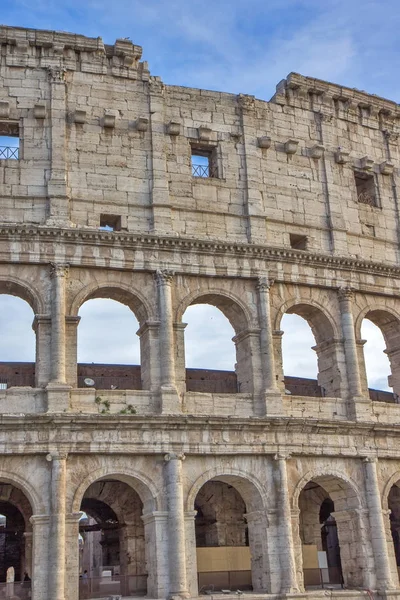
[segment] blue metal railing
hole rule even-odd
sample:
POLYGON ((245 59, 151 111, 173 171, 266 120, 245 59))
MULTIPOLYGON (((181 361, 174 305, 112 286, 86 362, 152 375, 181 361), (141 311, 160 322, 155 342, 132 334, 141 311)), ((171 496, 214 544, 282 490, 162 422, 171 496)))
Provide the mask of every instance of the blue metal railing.
POLYGON ((19 148, 17 147, 4 146, 0 146, 0 160, 5 159, 18 159, 19 157, 19 148))

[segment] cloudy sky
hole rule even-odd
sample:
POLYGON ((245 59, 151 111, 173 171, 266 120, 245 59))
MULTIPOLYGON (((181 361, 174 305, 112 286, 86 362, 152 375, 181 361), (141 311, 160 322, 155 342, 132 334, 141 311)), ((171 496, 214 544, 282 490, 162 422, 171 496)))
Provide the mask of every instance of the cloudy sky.
MULTIPOLYGON (((399 101, 400 93, 398 32, 400 28, 400 13, 397 0, 199 0, 46 0, 1 0, 0 21, 6 25, 62 30, 102 38, 110 44, 120 37, 128 37, 143 48, 143 59, 148 61, 151 73, 160 76, 165 83, 251 94, 267 101, 274 93, 275 85, 291 71, 335 82, 399 101)), ((137 324, 128 310, 109 301, 92 301, 81 308, 82 323, 79 327, 79 360, 83 362, 109 362, 134 363, 138 361, 137 324), (106 329, 99 322, 109 324, 106 329)), ((230 325, 212 307, 190 307, 184 319, 188 324, 186 336, 187 366, 232 369, 235 361, 230 325)), ((29 332, 32 319, 31 309, 21 301, 0 296, 0 360, 34 360, 34 338, 29 332)), ((315 343, 306 325, 297 316, 285 316, 284 354, 286 374, 314 377, 316 373, 315 355, 309 348, 315 343)), ((366 323, 364 331, 370 386, 386 388, 388 370, 383 341, 374 327, 366 323)))

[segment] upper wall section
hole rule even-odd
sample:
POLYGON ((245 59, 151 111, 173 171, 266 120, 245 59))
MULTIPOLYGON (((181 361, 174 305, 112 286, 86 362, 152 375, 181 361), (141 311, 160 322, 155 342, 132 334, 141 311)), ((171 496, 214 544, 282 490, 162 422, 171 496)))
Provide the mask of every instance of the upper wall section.
POLYGON ((19 140, 19 150, 2 150, 11 142, 0 136, 0 195, 2 224, 24 224, 53 227, 109 228, 128 232, 256 244, 397 264, 400 234, 398 196, 399 174, 399 106, 391 101, 292 73, 278 85, 276 94, 269 103, 244 95, 233 95, 165 85, 156 77, 150 77, 146 63, 140 62, 141 48, 126 40, 117 40, 113 46, 106 46, 100 38, 0 26, 0 134, 19 140))

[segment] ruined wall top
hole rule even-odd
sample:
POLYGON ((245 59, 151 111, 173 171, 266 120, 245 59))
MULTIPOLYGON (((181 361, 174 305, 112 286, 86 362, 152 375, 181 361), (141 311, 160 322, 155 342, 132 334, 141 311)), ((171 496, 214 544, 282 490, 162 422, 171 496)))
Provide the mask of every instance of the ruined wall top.
POLYGON ((0 44, 5 50, 5 62, 6 66, 42 68, 61 66, 69 70, 79 70, 89 73, 111 74, 131 78, 137 78, 139 73, 141 79, 148 79, 149 74, 146 63, 139 63, 142 53, 142 48, 134 44, 128 39, 117 39, 114 45, 105 45, 101 37, 92 38, 81 35, 63 32, 29 29, 5 26, 0 26, 0 44))

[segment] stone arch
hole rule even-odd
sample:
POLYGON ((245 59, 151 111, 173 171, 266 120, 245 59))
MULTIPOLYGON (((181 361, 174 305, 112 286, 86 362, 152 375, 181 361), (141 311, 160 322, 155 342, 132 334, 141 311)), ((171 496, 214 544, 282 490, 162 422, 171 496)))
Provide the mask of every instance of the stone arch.
POLYGON ((221 311, 231 324, 237 335, 251 327, 254 320, 250 311, 242 299, 231 292, 226 290, 212 288, 206 291, 196 290, 183 298, 176 309, 176 322, 181 322, 185 311, 190 306, 196 304, 211 304, 221 311))
POLYGON ((125 483, 137 492, 143 504, 145 514, 149 513, 155 510, 160 510, 160 504, 159 491, 153 482, 144 474, 140 472, 134 472, 127 470, 118 469, 115 471, 108 467, 102 467, 92 472, 82 481, 74 492, 71 504, 71 513, 79 512, 83 496, 90 485, 102 479, 114 479, 125 483))
MULTIPOLYGON (((236 389, 241 393, 252 393, 255 389, 255 366, 256 358, 259 354, 258 340, 254 338, 252 327, 253 320, 250 310, 239 297, 229 291, 218 289, 209 289, 206 291, 196 290, 182 299, 176 310, 176 322, 181 323, 185 311, 189 306, 197 304, 209 304, 220 310, 230 323, 235 333, 233 340, 236 352, 236 365, 235 369, 237 380, 236 389)), ((177 364, 181 364, 182 380, 184 373, 184 339, 183 328, 177 338, 177 364)))
POLYGON ((219 480, 224 482, 228 482, 239 492, 247 506, 247 510, 262 510, 265 508, 264 503, 264 499, 266 496, 266 491, 259 480, 253 475, 239 469, 231 468, 220 468, 216 467, 205 472, 193 483, 188 493, 186 501, 186 510, 189 512, 193 510, 196 496, 203 485, 209 481, 214 480, 219 480), (254 491, 257 494, 254 496, 254 491))
POLYGON ((309 471, 299 480, 295 486, 292 498, 292 509, 297 510, 299 498, 301 492, 309 481, 316 481, 331 496, 333 492, 332 500, 335 501, 340 494, 339 489, 343 491, 350 491, 352 497, 356 498, 357 502, 355 503, 354 508, 364 508, 362 500, 363 497, 358 487, 354 481, 343 472, 333 468, 326 469, 320 468, 309 471), (342 485, 335 489, 335 482, 341 482, 342 485))
MULTIPOLYGON (((313 544, 319 550, 323 550, 327 552, 330 581, 337 583, 344 581, 346 587, 356 588, 370 585, 370 546, 360 521, 363 506, 362 495, 358 487, 350 477, 337 469, 327 468, 320 468, 306 473, 296 484, 292 498, 292 505, 294 512, 298 514, 298 522, 294 528, 296 532, 294 543, 298 569, 303 574, 303 564, 301 548, 303 543, 313 544), (331 506, 323 518, 322 510, 327 501, 331 506), (364 548, 365 552, 360 554, 360 547, 364 548), (329 540, 328 546, 323 545, 329 540)), ((310 585, 309 576, 309 571, 304 570, 304 583, 310 585)))
POLYGON ((333 338, 341 337, 339 327, 334 318, 327 308, 316 301, 308 298, 304 301, 297 297, 288 300, 282 304, 276 312, 274 327, 275 330, 279 330, 282 318, 286 314, 296 314, 304 318, 309 324, 317 343, 318 344, 333 338))
POLYGON ((80 308, 85 302, 92 299, 105 298, 114 300, 128 306, 132 311, 141 325, 148 320, 153 311, 148 299, 145 298, 140 291, 133 287, 121 282, 115 283, 100 283, 96 282, 81 289, 74 297, 71 302, 70 309, 71 316, 77 316, 80 308))
MULTIPOLYGON (((249 569, 245 575, 238 573, 238 577, 243 577, 237 587, 249 585, 253 590, 258 592, 271 590, 268 542, 265 532, 268 527, 264 503, 266 492, 258 479, 252 475, 242 470, 233 468, 217 468, 209 470, 203 474, 193 483, 186 499, 186 508, 188 512, 192 513, 196 502, 204 487, 213 482, 225 484, 234 490, 237 495, 236 512, 240 510, 229 524, 239 528, 223 533, 224 521, 219 521, 224 512, 224 504, 217 504, 215 515, 217 522, 217 528, 213 535, 222 536, 221 540, 216 545, 226 546, 228 539, 233 547, 245 545, 249 547, 249 569), (242 515, 247 523, 245 530, 237 519, 241 509, 247 511, 242 515), (245 543, 246 531, 247 531, 247 540, 245 543)), ((227 505, 233 507, 232 500, 232 490, 225 488, 226 492, 220 487, 217 493, 218 502, 223 502, 223 498, 231 497, 227 505)), ((203 546, 203 552, 207 552, 207 546, 216 546, 214 541, 203 546)), ((197 543, 195 522, 193 520, 193 536, 197 543)), ((231 570, 228 564, 221 570, 225 573, 231 570)), ((213 519, 207 526, 215 527, 213 519)), ((202 520, 207 513, 199 513, 202 520)), ((198 577, 201 585, 202 580, 200 571, 198 577)), ((221 585, 221 583, 211 582, 216 585, 221 585)), ((208 524, 202 523, 201 528, 208 524)), ((194 577, 197 581, 197 572, 194 577)))
MULTIPOLYGON (((340 397, 346 380, 344 371, 343 350, 338 342, 341 337, 338 324, 326 308, 314 300, 308 299, 304 302, 298 298, 292 298, 281 305, 275 314, 274 327, 276 331, 280 331, 282 318, 286 314, 295 314, 303 318, 308 324, 313 334, 316 343, 312 348, 317 353, 318 375, 318 381, 321 391, 321 395, 331 397, 340 397)), ((278 358, 277 363, 280 367, 283 374, 282 342, 280 337, 277 341, 280 345, 275 351, 278 358)))
MULTIPOLYGON (((400 396, 400 315, 392 308, 386 307, 382 302, 373 303, 361 310, 356 319, 355 324, 356 338, 361 341, 361 327, 362 323, 365 318, 369 320, 381 330, 386 346, 385 352, 389 360, 391 373, 391 385, 394 393, 400 396)), ((364 354, 360 350, 360 361, 364 366, 364 371, 363 375, 365 388, 368 388, 364 354)))
POLYGON ((45 503, 40 497, 40 495, 29 481, 18 474, 14 472, 0 468, 0 485, 3 483, 11 485, 20 490, 26 497, 30 504, 33 515, 42 514, 46 513, 45 503))
POLYGON ((400 487, 400 469, 393 474, 392 475, 386 483, 381 494, 382 506, 383 509, 386 510, 388 509, 388 499, 391 488, 395 485, 399 484, 400 487))
POLYGON ((9 276, 5 277, 0 277, 0 294, 6 294, 15 296, 27 302, 30 306, 35 314, 43 314, 46 312, 44 299, 36 288, 31 283, 13 276, 9 276))

